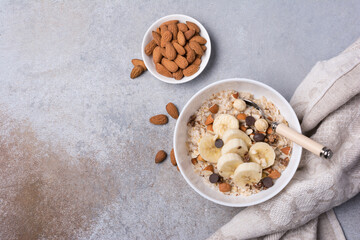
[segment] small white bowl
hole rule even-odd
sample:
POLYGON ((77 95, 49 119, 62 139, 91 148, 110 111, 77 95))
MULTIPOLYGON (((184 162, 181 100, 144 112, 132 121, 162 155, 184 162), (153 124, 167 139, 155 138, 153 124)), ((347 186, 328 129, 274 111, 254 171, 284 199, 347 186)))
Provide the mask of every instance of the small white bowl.
POLYGON ((143 39, 141 51, 142 53, 142 57, 147 68, 153 76, 162 81, 173 84, 179 84, 183 83, 188 82, 196 78, 205 68, 209 60, 211 53, 211 44, 209 36, 206 30, 202 24, 195 19, 191 17, 185 15, 177 14, 172 14, 174 15, 169 15, 159 19, 151 25, 145 34, 143 39), (155 68, 153 61, 152 55, 147 56, 144 51, 146 45, 153 39, 152 35, 152 31, 156 31, 157 28, 163 23, 170 20, 179 20, 179 22, 186 23, 186 21, 190 21, 195 23, 200 29, 200 36, 204 37, 207 41, 206 45, 207 49, 201 59, 201 64, 199 69, 196 73, 189 77, 184 77, 180 80, 176 80, 173 78, 169 78, 162 75, 157 72, 155 68))
POLYGON ((210 98, 212 94, 216 93, 223 90, 233 90, 241 92, 248 92, 253 93, 255 98, 259 98, 264 96, 277 107, 288 122, 290 127, 301 133, 300 124, 294 111, 290 105, 282 95, 272 88, 262 83, 252 80, 240 78, 234 78, 213 83, 196 93, 188 102, 183 109, 177 121, 174 136, 174 144, 175 156, 181 173, 189 185, 202 196, 209 200, 222 205, 234 207, 242 207, 254 205, 261 203, 273 197, 277 194, 287 185, 294 175, 298 167, 301 158, 302 148, 298 145, 293 143, 292 153, 289 164, 280 177, 271 188, 249 196, 229 196, 222 193, 216 189, 211 188, 208 184, 205 183, 204 179, 195 172, 188 151, 186 144, 188 127, 187 123, 191 115, 193 115, 206 100, 210 98))

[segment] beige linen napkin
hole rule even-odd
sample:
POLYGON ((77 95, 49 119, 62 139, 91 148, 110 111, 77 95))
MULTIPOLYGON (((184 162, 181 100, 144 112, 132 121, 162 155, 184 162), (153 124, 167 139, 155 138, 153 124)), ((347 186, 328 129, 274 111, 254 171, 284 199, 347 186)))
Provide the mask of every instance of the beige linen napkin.
POLYGON ((311 138, 331 148, 335 154, 331 160, 324 160, 304 150, 299 168, 293 179, 283 191, 272 199, 259 205, 246 208, 208 239, 249 239, 253 238, 270 239, 345 239, 344 235, 334 213, 332 208, 346 201, 360 192, 360 38, 356 42, 338 56, 330 60, 317 63, 297 89, 292 99, 291 103, 301 122, 303 132, 311 134, 311 138))

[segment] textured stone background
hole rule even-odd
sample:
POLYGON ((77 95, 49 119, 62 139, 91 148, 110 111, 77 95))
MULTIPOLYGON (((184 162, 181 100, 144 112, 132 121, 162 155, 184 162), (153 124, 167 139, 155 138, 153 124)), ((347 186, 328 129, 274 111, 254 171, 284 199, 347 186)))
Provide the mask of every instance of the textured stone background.
MULTIPOLYGON (((180 109, 195 92, 214 81, 231 77, 245 77, 259 80, 275 88, 289 100, 297 86, 316 62, 336 55, 360 36, 360 1, 236 1, 181 1, 10 1, 0 2, 0 239, 72 238, 99 239, 204 239, 232 218, 240 209, 219 206, 202 198, 191 189, 168 160, 160 165, 154 165, 154 155, 159 148, 170 152, 175 121, 171 120, 167 126, 149 126, 148 119, 151 115, 165 112, 165 104, 172 100, 180 109), (199 20, 207 28, 212 40, 212 56, 206 69, 195 81, 181 85, 171 85, 160 82, 147 73, 135 80, 130 80, 131 58, 141 58, 140 48, 143 35, 152 22, 161 17, 173 13, 187 14, 199 20)), ((335 210, 348 239, 356 239, 359 235, 360 195, 335 210)))

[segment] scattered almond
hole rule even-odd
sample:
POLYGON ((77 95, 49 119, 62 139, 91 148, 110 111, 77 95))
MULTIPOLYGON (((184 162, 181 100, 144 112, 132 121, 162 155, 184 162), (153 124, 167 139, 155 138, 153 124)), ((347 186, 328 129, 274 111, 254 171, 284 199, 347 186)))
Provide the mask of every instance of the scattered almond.
POLYGON ((229 192, 231 189, 231 185, 227 183, 220 183, 219 186, 219 190, 222 192, 229 192))
POLYGON ((189 29, 193 29, 196 33, 199 33, 200 32, 200 28, 194 23, 189 21, 186 21, 186 25, 187 25, 189 29))
POLYGON ((239 94, 238 92, 235 93, 231 95, 236 99, 238 98, 239 94))
POLYGON ((174 61, 181 69, 185 69, 188 65, 188 63, 185 57, 181 56, 182 55, 177 55, 176 59, 174 61))
POLYGON ((210 124, 208 125, 207 126, 207 131, 212 131, 213 133, 213 126, 214 125, 210 124))
POLYGON ((214 122, 214 118, 213 120, 211 113, 207 118, 205 122, 205 125, 208 125, 213 123, 214 122))
POLYGON ((240 128, 243 132, 246 132, 247 128, 243 125, 241 125, 240 128))
POLYGON ((271 128, 270 126, 267 130, 267 134, 272 134, 273 132, 272 126, 271 128))
POLYGON ((156 154, 155 159, 155 163, 160 163, 166 159, 167 155, 167 153, 165 151, 161 150, 156 154))
POLYGON ((281 175, 282 174, 278 171, 274 169, 268 176, 269 177, 273 179, 278 179, 281 175))
POLYGON ((184 76, 188 76, 187 77, 192 75, 196 73, 199 69, 199 65, 195 65, 193 64, 189 66, 185 69, 183 71, 184 76))
POLYGON ((133 65, 135 66, 139 65, 143 67, 145 71, 146 69, 147 71, 147 69, 143 61, 144 60, 138 59, 133 59, 131 60, 133 65))
POLYGON ((145 50, 146 55, 150 56, 157 45, 156 44, 155 40, 152 40, 146 45, 145 50))
POLYGON ((217 113, 219 109, 219 105, 215 104, 209 108, 209 111, 214 114, 216 114, 217 113))
POLYGON ((198 155, 197 159, 198 161, 202 161, 205 162, 205 160, 200 156, 202 155, 198 155))
POLYGON ((156 71, 160 74, 166 77, 172 77, 172 76, 171 72, 166 69, 162 64, 158 63, 156 65, 156 71))
POLYGON ((193 165, 196 165, 198 162, 196 158, 192 158, 191 161, 193 165))
POLYGON ((150 118, 149 122, 150 120, 150 124, 151 123, 155 125, 163 125, 167 123, 168 123, 168 118, 167 116, 163 114, 158 114, 160 115, 156 115, 150 118))
POLYGON ((281 152, 282 152, 286 155, 289 155, 290 151, 290 147, 288 146, 286 147, 285 147, 281 149, 280 148, 281 152))
POLYGON ((289 160, 289 158, 288 157, 284 158, 286 159, 280 158, 280 164, 285 165, 283 166, 288 166, 289 160))
POLYGON ((130 76, 132 79, 136 78, 141 75, 144 71, 144 68, 142 66, 138 65, 134 67, 131 72, 130 76))
POLYGON ((239 120, 245 120, 246 118, 246 114, 242 113, 238 114, 236 118, 239 120))
POLYGON ((172 149, 170 155, 171 163, 175 166, 177 166, 176 157, 175 159, 174 149, 172 149))
POLYGON ((179 117, 179 113, 177 108, 174 104, 170 102, 170 104, 169 102, 166 106, 166 110, 168 113, 172 118, 177 119, 179 117))
POLYGON ((165 58, 164 57, 161 61, 161 63, 165 68, 171 72, 176 72, 178 69, 178 65, 173 61, 171 61, 165 58))
POLYGON ((182 69, 179 69, 179 70, 175 72, 172 74, 173 78, 175 78, 177 80, 181 80, 182 79, 184 75, 183 74, 182 69))
POLYGON ((214 168, 213 165, 209 165, 207 166, 202 170, 205 171, 209 171, 214 172, 214 168))
POLYGON ((270 121, 274 121, 273 120, 270 116, 266 118, 270 121))

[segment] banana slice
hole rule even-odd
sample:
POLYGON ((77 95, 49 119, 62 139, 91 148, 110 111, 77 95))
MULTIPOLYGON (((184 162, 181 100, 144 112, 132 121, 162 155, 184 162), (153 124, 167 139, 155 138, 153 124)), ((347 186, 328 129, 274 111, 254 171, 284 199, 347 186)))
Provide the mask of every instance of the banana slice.
POLYGON ((229 153, 222 155, 218 160, 217 164, 217 168, 219 172, 220 175, 226 178, 229 178, 234 172, 238 165, 242 164, 243 162, 242 158, 237 154, 235 153, 229 153))
POLYGON ((199 147, 199 152, 202 158, 207 161, 211 163, 217 163, 217 162, 221 155, 221 148, 218 148, 215 146, 216 136, 215 136, 208 134, 207 134, 200 140, 199 147))
POLYGON ((222 155, 229 153, 236 153, 240 155, 242 157, 244 157, 245 153, 249 152, 246 144, 242 139, 231 139, 223 146, 221 151, 222 155))
POLYGON ((263 168, 267 168, 274 164, 275 157, 275 153, 273 149, 269 144, 262 142, 257 142, 259 143, 255 143, 250 149, 249 152, 250 160, 259 164, 263 168))
POLYGON ((223 136, 224 132, 228 129, 239 129, 239 122, 234 116, 227 114, 219 114, 215 119, 213 123, 213 129, 215 133, 221 137, 223 136))
POLYGON ((227 129, 229 130, 225 131, 222 137, 222 139, 225 144, 232 139, 239 138, 237 139, 241 139, 246 143, 247 147, 250 147, 252 145, 252 141, 251 140, 246 133, 245 133, 239 129, 227 129))
POLYGON ((246 163, 240 164, 236 169, 233 176, 233 180, 236 185, 240 187, 244 187, 246 184, 250 184, 257 183, 261 180, 262 174, 262 169, 260 165, 256 163, 252 162, 248 162, 246 163))

